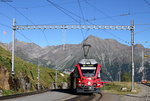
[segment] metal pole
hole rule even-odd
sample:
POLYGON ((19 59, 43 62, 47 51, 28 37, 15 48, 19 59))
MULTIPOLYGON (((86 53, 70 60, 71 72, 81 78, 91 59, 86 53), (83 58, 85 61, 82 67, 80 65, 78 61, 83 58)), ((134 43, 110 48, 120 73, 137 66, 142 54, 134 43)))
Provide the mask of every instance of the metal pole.
POLYGON ((144 51, 142 47, 142 66, 141 66, 144 70, 142 71, 143 75, 142 76, 142 80, 145 80, 145 72, 144 61, 144 51))
POLYGON ((144 67, 144 56, 143 47, 142 50, 142 67, 144 67))
POLYGON ((57 68, 57 64, 56 66, 56 70, 55 74, 56 72, 55 77, 55 89, 57 89, 57 83, 58 77, 57 68))
POLYGON ((40 70, 39 61, 38 64, 38 90, 40 90, 40 70))
POLYGON ((131 43, 132 47, 130 48, 132 48, 131 52, 131 56, 132 66, 132 82, 131 91, 133 91, 133 93, 135 89, 134 86, 134 21, 131 21, 131 28, 132 26, 131 31, 131 43))
POLYGON ((120 66, 119 75, 119 82, 121 82, 121 68, 120 66))
POLYGON ((14 17, 13 22, 12 30, 13 28, 12 37, 12 73, 11 71, 12 75, 15 75, 14 68, 14 51, 15 41, 15 37, 16 25, 16 21, 14 17))

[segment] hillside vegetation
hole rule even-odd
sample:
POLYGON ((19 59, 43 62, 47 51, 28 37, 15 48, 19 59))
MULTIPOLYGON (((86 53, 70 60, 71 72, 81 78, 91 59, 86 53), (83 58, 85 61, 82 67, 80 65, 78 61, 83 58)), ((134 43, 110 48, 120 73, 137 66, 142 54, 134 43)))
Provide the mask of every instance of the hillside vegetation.
POLYGON ((136 94, 140 92, 141 90, 138 85, 139 84, 135 83, 134 84, 136 91, 137 92, 131 92, 131 82, 110 82, 110 83, 103 85, 105 86, 101 89, 103 92, 107 92, 121 95, 128 94, 136 94), (121 90, 124 88, 125 88, 125 90, 121 90))
MULTIPOLYGON (((5 92, 12 90, 12 91, 23 92, 37 90, 37 86, 38 78, 37 80, 38 72, 37 74, 38 69, 37 65, 27 62, 17 57, 15 57, 15 75, 13 78, 11 75, 11 53, 7 51, 0 46, 0 89, 4 91, 5 92)), ((55 70, 48 68, 40 66, 40 84, 41 89, 50 88, 52 83, 56 82, 55 81, 55 70)), ((58 72, 58 84, 61 85, 61 82, 66 82, 67 80, 67 75, 61 76, 59 73, 61 72, 58 72)))

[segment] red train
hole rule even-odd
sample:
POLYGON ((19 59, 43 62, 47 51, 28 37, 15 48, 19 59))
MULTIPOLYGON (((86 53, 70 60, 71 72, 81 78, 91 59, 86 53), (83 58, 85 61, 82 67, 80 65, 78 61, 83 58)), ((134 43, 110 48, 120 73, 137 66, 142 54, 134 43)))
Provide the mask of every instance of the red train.
POLYGON ((76 66, 75 64, 75 68, 74 70, 70 75, 71 81, 71 85, 72 89, 75 89, 77 93, 98 93, 100 92, 100 88, 103 87, 104 83, 105 82, 102 82, 100 77, 101 69, 101 65, 97 63, 95 59, 82 59, 76 66))
POLYGON ((142 85, 143 84, 147 84, 149 82, 146 80, 141 80, 142 85))

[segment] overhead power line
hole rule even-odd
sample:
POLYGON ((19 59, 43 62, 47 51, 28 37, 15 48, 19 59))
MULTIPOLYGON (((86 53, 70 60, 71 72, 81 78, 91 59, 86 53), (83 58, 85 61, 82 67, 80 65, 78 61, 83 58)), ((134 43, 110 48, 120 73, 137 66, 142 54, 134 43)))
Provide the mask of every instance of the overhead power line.
MULTIPOLYGON (((83 20, 84 26, 85 24, 85 20, 83 11, 81 7, 80 0, 78 0, 78 3, 81 14, 83 19, 80 20, 83 20)), ((81 30, 82 35, 84 41, 87 33, 84 33, 82 29, 81 30)), ((81 26, 81 23, 80 24, 81 26)))
POLYGON ((5 3, 16 11, 26 19, 31 23, 34 25, 35 25, 31 20, 22 13, 16 8, 9 4, 10 3, 5 2, 5 3))
POLYGON ((82 19, 85 25, 85 21, 84 18, 85 20, 83 12, 81 7, 80 0, 78 0, 78 3, 81 14, 83 19, 82 19))
MULTIPOLYGON (((74 13, 69 11, 70 10, 67 10, 62 7, 61 7, 58 5, 54 3, 49 0, 46 0, 58 9, 64 13, 68 16, 69 16, 73 19, 75 19, 73 20, 80 24, 82 22, 80 22, 74 18, 74 17, 70 15, 71 14, 81 19, 84 21, 88 21, 83 18, 85 16, 81 17, 74 13), (66 13, 67 11, 68 13, 66 13), (70 14, 68 14, 69 12, 70 14)), ((8 5, 14 9, 20 14, 24 17, 31 23, 34 25, 35 25, 33 21, 32 21, 22 13, 17 9, 8 3, 6 4, 8 5)), ((45 40, 46 38, 47 43, 49 43, 46 37, 45 32, 44 34, 42 30, 42 32, 43 33, 45 40)), ((90 23, 89 21, 88 23, 90 23)), ((117 36, 116 38, 118 38, 117 36)), ((94 25, 94 24, 93 23, 93 25, 94 25)), ((120 39, 120 38, 119 37, 119 39, 120 39)))
POLYGON ((8 25, 7 25, 0 23, 0 25, 4 26, 5 27, 13 29, 11 28, 13 27, 11 27, 8 25))
POLYGON ((46 1, 51 4, 56 8, 62 12, 69 17, 75 21, 75 22, 80 23, 78 20, 73 17, 74 16, 80 19, 82 19, 82 20, 90 23, 89 20, 87 20, 82 17, 81 17, 77 14, 75 14, 75 13, 68 10, 53 2, 49 0, 46 1))
POLYGON ((150 28, 148 28, 146 29, 141 31, 135 32, 136 35, 143 32, 150 30, 150 28))
MULTIPOLYGON (((17 32, 21 34, 20 35, 24 37, 26 39, 32 43, 35 43, 33 41, 26 36, 21 32, 17 31, 17 32)), ((12 29, 12 27, 1 23, 0 24, 1 25, 8 28, 12 29)))
POLYGON ((150 41, 141 41, 137 42, 134 43, 138 44, 147 43, 150 43, 150 41))
POLYGON ((150 7, 150 3, 146 0, 144 0, 146 4, 147 3, 150 7))
MULTIPOLYGON (((50 5, 48 4, 46 5, 39 5, 27 7, 19 7, 19 6, 15 8, 24 9, 30 9, 39 8, 48 7, 50 5)), ((71 3, 70 4, 77 2, 75 1, 69 1, 67 2, 62 2, 58 4, 63 5, 71 3)), ((83 2, 82 0, 81 2, 83 2)))
MULTIPOLYGON (((6 1, 7 6, 8 5, 16 11, 21 15, 32 24, 35 25, 35 23, 26 16, 15 7, 14 7, 8 3, 6 1)), ((49 46, 49 44, 48 39, 47 39, 45 34, 43 30, 41 30, 43 34, 45 39, 49 46)), ((29 39, 29 38, 26 37, 26 39, 30 40, 29 39)))
MULTIPOLYGON (((68 16, 76 22, 79 23, 80 26, 82 24, 72 16, 73 15, 78 18, 83 20, 84 21, 85 21, 92 25, 96 25, 92 23, 85 19, 70 11, 56 4, 49 0, 46 1, 48 2, 54 6, 55 7, 66 15, 68 16), (68 15, 68 13, 69 13, 69 14, 68 15), (72 15, 70 15, 70 14, 71 14, 72 15)), ((113 20, 111 17, 104 13, 103 13, 105 16, 112 20, 113 20)), ((97 8, 95 8, 99 10, 100 13, 101 11, 97 8)), ((91 6, 87 1, 86 2, 91 6)), ((119 38, 117 37, 116 37, 117 39, 119 38)), ((119 40, 121 39, 120 37, 119 40)), ((126 40, 125 42, 127 42, 126 40)), ((83 32, 82 31, 82 33, 83 33, 83 32)), ((111 34, 112 34, 112 33, 111 32, 111 34)), ((114 36, 115 38, 115 35, 114 36)), ((84 37, 84 36, 83 35, 83 37, 84 37)), ((122 38, 122 40, 123 40, 123 39, 122 38)))
POLYGON ((130 42, 126 41, 121 38, 117 36, 112 33, 105 30, 102 31, 104 31, 110 35, 114 37, 115 37, 121 41, 126 42, 124 43, 130 44, 130 42))
POLYGON ((108 15, 104 12, 95 6, 91 4, 87 1, 86 2, 87 4, 95 9, 105 16, 112 20, 112 21, 116 22, 120 24, 119 22, 115 20, 110 16, 108 15))
MULTIPOLYGON (((56 8, 58 9, 66 15, 68 16, 75 21, 75 22, 80 23, 80 22, 70 15, 64 11, 64 10, 65 9, 61 7, 54 3, 49 0, 46 1, 51 4, 56 8), (62 10, 62 9, 63 9, 63 10, 62 10)), ((68 11, 67 9, 66 11, 68 11)), ((72 12, 71 14, 73 14, 72 12)))
MULTIPOLYGON (((14 69, 14 49, 15 41, 14 40, 15 36, 15 32, 13 29, 13 36, 12 47, 13 45, 12 52, 12 75, 14 75, 15 74, 14 69)), ((31 20, 22 13, 17 9, 8 3, 7 2, 5 3, 11 7, 21 15, 31 23, 34 25, 35 25, 31 20)), ((38 59, 37 58, 38 68, 38 73, 39 75, 39 57, 41 56, 37 55, 36 55, 38 59)), ((28 38, 23 34, 22 34, 24 38, 25 38, 31 41, 29 38, 28 38)), ((14 19, 13 24, 13 28, 16 22, 14 19)), ((39 76, 38 75, 38 80, 39 80, 39 76)), ((44 36, 45 38, 45 33, 44 36)), ((46 39, 47 41, 47 38, 46 39)), ((38 83, 39 85, 39 82, 38 83)))
POLYGON ((24 37, 26 39, 32 43, 35 43, 33 41, 26 36, 21 32, 17 31, 19 34, 20 32, 20 35, 24 37))
POLYGON ((44 38, 45 38, 47 43, 50 45, 50 44, 46 36, 44 30, 45 32, 45 28, 42 32, 44 36, 44 38))
POLYGON ((147 23, 143 24, 135 24, 136 26, 139 25, 150 25, 150 23, 147 23))
POLYGON ((10 20, 11 21, 13 20, 8 16, 1 12, 0 11, 0 15, 1 15, 10 20))

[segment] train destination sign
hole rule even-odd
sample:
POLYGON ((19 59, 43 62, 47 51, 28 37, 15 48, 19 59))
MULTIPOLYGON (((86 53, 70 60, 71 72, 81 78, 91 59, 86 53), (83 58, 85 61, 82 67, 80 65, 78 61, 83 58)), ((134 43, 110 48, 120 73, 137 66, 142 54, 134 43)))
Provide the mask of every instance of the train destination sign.
POLYGON ((81 67, 96 67, 98 65, 94 64, 82 64, 81 67))
POLYGON ((88 69, 92 70, 97 68, 95 67, 81 67, 82 70, 88 70, 86 69, 90 70, 88 69))

